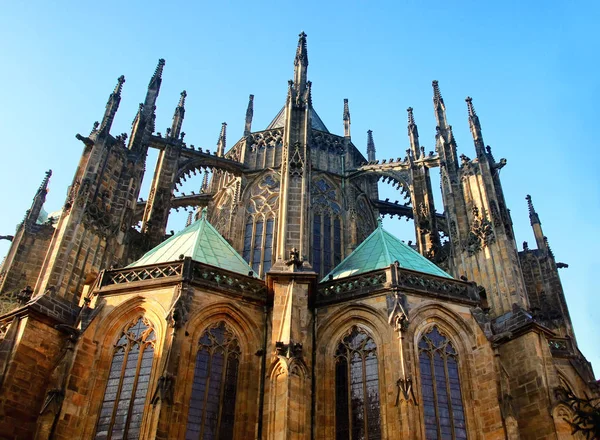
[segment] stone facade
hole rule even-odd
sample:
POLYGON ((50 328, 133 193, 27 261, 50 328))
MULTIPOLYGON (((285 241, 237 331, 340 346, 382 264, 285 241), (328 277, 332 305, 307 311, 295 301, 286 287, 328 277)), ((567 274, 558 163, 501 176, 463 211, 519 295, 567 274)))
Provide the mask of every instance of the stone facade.
POLYGON ((343 103, 344 136, 330 134, 313 107, 305 33, 301 33, 285 105, 265 130, 252 132, 253 96, 249 100, 243 137, 228 150, 224 123, 215 154, 184 142, 185 90, 175 110, 172 126, 164 136, 154 130, 154 112, 165 62, 160 59, 129 136, 109 134, 125 82, 122 76, 108 101, 104 117, 82 141, 84 151, 57 224, 38 222, 50 176, 45 178, 0 270, 0 298, 7 309, 0 317, 0 439, 131 438, 210 438, 211 429, 219 439, 445 438, 549 440, 575 438, 567 422, 572 410, 557 400, 554 390, 563 386, 577 395, 597 395, 599 389, 590 366, 578 349, 557 270, 565 265, 556 262, 529 197, 530 217, 538 248, 518 251, 497 170, 504 166, 483 143, 481 126, 470 97, 466 103, 476 154, 474 159, 459 155, 437 81, 433 83, 433 103, 437 122, 436 153, 426 154, 420 146, 413 110, 408 108, 409 149, 405 158, 377 161, 373 136, 369 131, 366 159, 352 141, 349 101, 343 103), (128 266, 164 240, 171 208, 208 208, 209 221, 253 269, 243 274, 185 257, 146 266, 128 266), (378 218, 386 213, 414 219, 417 251, 455 277, 410 270, 400 260, 366 272, 327 276, 378 227, 378 218), (147 202, 138 198, 149 147, 160 150, 147 202), (190 175, 207 171, 200 194, 175 196, 178 185, 190 175), (405 204, 379 200, 377 185, 380 179, 394 184, 405 197, 405 204), (364 348, 350 348, 352 368, 362 364, 362 377, 344 376, 344 345, 358 341, 364 348), (440 167, 443 215, 435 208, 429 172, 440 167))

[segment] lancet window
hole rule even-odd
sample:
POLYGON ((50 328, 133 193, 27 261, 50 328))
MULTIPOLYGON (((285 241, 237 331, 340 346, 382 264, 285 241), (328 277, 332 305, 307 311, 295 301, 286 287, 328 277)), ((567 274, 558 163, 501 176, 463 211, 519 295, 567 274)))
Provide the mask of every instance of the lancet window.
POLYGON ((228 440, 233 438, 238 374, 241 351, 236 337, 224 322, 219 322, 205 330, 199 341, 187 421, 186 440, 208 439, 215 440, 228 440))
POLYGON ((313 214, 312 249, 312 261, 313 269, 322 276, 328 273, 341 262, 343 240, 342 235, 341 207, 338 201, 339 198, 335 187, 323 178, 313 181, 311 193, 311 206, 313 214))
POLYGON ((275 214, 278 208, 279 194, 279 183, 276 179, 274 174, 267 174, 257 185, 252 188, 247 209, 247 215, 244 232, 244 239, 242 256, 251 266, 254 272, 260 276, 264 276, 265 273, 269 271, 272 265, 273 255, 272 251, 275 226, 275 214))
POLYGON ((458 369, 458 355, 451 342, 434 326, 431 330, 422 337, 418 345, 422 395, 423 401, 425 431, 427 440, 455 440, 467 438, 465 419, 458 369))
POLYGON ((335 389, 336 393, 335 415, 336 421, 336 440, 377 440, 381 438, 380 404, 377 347, 372 337, 359 327, 354 326, 350 331, 340 342, 337 348, 336 355, 335 389))
POLYGON ((156 335, 151 323, 143 317, 139 317, 126 326, 114 347, 107 385, 105 390, 96 432, 95 439, 138 439, 147 395, 155 347, 156 335))

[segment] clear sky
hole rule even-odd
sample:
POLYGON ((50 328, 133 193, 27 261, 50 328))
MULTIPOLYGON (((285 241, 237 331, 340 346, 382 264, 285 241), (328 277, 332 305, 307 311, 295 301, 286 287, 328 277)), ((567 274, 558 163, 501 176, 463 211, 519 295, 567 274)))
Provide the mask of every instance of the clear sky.
MULTIPOLYGON (((519 247, 525 239, 534 248, 524 195, 531 194, 557 261, 570 264, 560 272, 580 347, 600 376, 600 306, 597 265, 599 244, 600 184, 595 153, 598 97, 599 2, 550 1, 456 2, 412 1, 380 2, 355 1, 238 2, 225 1, 199 2, 106 1, 102 2, 3 2, 0 17, 1 64, 0 73, 0 235, 13 234, 47 169, 54 170, 46 210, 51 211, 61 208, 82 150, 75 133, 87 134, 102 116, 107 98, 121 73, 126 77, 121 106, 112 133, 128 132, 158 58, 167 59, 157 111, 157 131, 165 132, 182 89, 188 92, 184 129, 188 143, 214 150, 222 121, 227 121, 229 147, 241 136, 249 93, 255 94, 254 130, 263 129, 283 106, 299 31, 307 32, 314 106, 331 132, 342 133, 343 98, 350 100, 353 142, 365 151, 367 129, 373 129, 378 158, 404 157, 408 145, 405 108, 413 106, 421 142, 428 151, 434 149, 435 122, 433 117, 431 80, 438 79, 461 152, 474 157, 464 98, 470 94, 481 120, 485 143, 491 145, 496 158, 507 157, 508 165, 500 172, 519 247)), ((388 218, 384 225, 407 241, 413 239, 409 229, 388 218)), ((0 241, 0 257, 8 251, 8 241, 0 241)), ((170 228, 179 229, 182 223, 172 222, 170 228)), ((149 157, 148 169, 153 168, 154 156, 149 157)), ((384 192, 392 200, 401 196, 384 192)))

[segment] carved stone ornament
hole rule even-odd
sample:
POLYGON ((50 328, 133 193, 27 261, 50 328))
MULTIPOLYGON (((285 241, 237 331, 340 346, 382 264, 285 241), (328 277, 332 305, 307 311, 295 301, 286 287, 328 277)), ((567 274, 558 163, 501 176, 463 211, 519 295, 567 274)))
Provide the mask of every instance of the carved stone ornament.
POLYGON ((495 235, 492 224, 485 214, 480 214, 479 210, 475 205, 472 210, 473 215, 473 219, 465 247, 470 256, 477 253, 487 246, 495 242, 495 235))
POLYGON ((193 290, 187 287, 179 286, 178 288, 179 292, 178 296, 174 303, 168 316, 168 322, 173 328, 178 329, 182 327, 187 322, 193 299, 193 290))
POLYGON ((394 331, 401 333, 407 331, 409 323, 406 305, 406 297, 398 292, 394 292, 386 297, 388 316, 388 322, 394 329, 394 331))
POLYGON ((287 344, 280 341, 276 342, 276 352, 277 356, 281 356, 289 359, 293 358, 302 359, 303 347, 301 343, 296 343, 291 340, 287 344))
POLYGON ((302 177, 304 169, 304 162, 300 150, 300 144, 296 143, 293 148, 293 152, 290 158, 289 163, 289 173, 291 177, 302 177))

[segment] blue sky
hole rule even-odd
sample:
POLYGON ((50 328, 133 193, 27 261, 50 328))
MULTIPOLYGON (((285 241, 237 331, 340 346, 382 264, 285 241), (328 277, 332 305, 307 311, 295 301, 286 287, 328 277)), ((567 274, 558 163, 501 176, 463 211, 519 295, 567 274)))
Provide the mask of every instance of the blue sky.
MULTIPOLYGON (((214 150, 222 121, 227 121, 229 146, 241 137, 248 94, 255 94, 254 129, 265 128, 283 104, 299 31, 307 32, 314 106, 331 132, 342 133, 343 98, 350 99, 353 142, 365 151, 367 129, 373 129, 378 158, 403 157, 408 146, 405 108, 413 106, 422 145, 433 151, 435 128, 431 97, 431 80, 438 79, 462 154, 475 156, 463 98, 471 95, 481 121, 485 143, 491 145, 496 158, 505 157, 509 163, 500 173, 519 245, 525 240, 534 246, 524 195, 531 194, 557 260, 570 265, 560 271, 580 347, 600 375, 600 300, 597 291, 597 258, 599 238, 600 191, 594 130, 597 125, 598 69, 597 2, 475 2, 337 2, 132 2, 58 2, 4 2, 0 19, 2 66, 0 70, 0 189, 0 234, 11 234, 23 217, 46 169, 54 169, 46 210, 58 210, 63 203, 82 149, 74 134, 87 134, 95 120, 101 119, 107 98, 121 73, 126 76, 122 102, 112 133, 127 132, 157 61, 161 56, 167 60, 157 111, 157 131, 165 132, 182 89, 188 92, 184 129, 188 143, 214 150)), ((407 224, 386 220, 386 226, 408 241, 413 238, 407 224)), ((6 253, 9 242, 1 241, 0 256, 6 253)), ((182 227, 180 218, 169 226, 175 229, 182 227)), ((152 168, 155 156, 149 157, 148 168, 152 168)), ((393 200, 400 195, 384 192, 393 200)))

